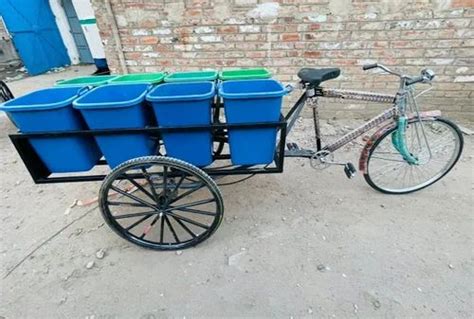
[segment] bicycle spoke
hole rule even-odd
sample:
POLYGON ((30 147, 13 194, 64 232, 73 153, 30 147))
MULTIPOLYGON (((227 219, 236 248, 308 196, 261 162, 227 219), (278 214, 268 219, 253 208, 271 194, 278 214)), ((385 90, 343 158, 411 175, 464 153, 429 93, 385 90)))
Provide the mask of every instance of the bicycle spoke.
POLYGON ((388 161, 399 162, 404 163, 407 161, 403 160, 388 159, 386 158, 376 157, 372 156, 373 159, 378 159, 388 161))

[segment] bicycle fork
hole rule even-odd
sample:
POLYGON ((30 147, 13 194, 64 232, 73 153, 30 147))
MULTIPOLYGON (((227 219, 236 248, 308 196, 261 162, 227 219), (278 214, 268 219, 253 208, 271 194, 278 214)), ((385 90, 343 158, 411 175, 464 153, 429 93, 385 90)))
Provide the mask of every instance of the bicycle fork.
POLYGON ((418 164, 418 158, 411 153, 408 149, 406 142, 406 131, 408 123, 406 116, 399 116, 397 123, 397 128, 391 135, 393 147, 400 153, 405 161, 412 165, 418 164))

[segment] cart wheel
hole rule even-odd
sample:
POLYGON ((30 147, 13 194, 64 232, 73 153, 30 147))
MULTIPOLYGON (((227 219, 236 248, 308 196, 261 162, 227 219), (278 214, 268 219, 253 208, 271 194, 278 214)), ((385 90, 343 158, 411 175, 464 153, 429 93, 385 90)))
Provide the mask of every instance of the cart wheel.
POLYGON ((105 179, 101 187, 99 195, 99 203, 102 214, 108 225, 119 235, 132 243, 148 248, 159 250, 173 250, 182 249, 194 246, 206 239, 216 231, 222 220, 224 208, 222 196, 215 182, 202 170, 186 162, 172 158, 159 156, 148 156, 130 160, 115 168, 105 179))

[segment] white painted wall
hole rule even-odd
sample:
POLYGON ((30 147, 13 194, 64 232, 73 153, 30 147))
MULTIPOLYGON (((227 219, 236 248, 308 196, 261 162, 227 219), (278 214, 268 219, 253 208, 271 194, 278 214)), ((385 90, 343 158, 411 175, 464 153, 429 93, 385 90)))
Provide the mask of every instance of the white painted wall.
POLYGON ((70 31, 69 23, 65 12, 61 4, 61 0, 49 0, 50 6, 53 13, 56 19, 56 22, 61 36, 66 48, 72 64, 77 64, 80 62, 80 58, 78 50, 73 37, 70 31))
MULTIPOLYGON (((98 24, 89 24, 81 25, 87 42, 93 58, 96 59, 105 59, 105 54, 102 42, 97 25, 98 24)), ((79 20, 95 19, 94 12, 90 0, 72 0, 73 5, 75 9, 79 20)))

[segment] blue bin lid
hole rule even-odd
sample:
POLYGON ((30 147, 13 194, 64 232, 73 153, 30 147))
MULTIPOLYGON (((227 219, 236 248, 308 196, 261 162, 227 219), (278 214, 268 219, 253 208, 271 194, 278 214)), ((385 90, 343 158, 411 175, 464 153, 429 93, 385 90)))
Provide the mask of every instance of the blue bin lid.
POLYGON ((282 85, 281 83, 275 80, 271 79, 257 79, 255 80, 238 80, 221 82, 219 89, 219 95, 227 99, 244 99, 263 98, 280 97, 286 95, 288 92, 282 85))
POLYGON ((76 98, 88 90, 88 87, 54 87, 35 91, 34 91, 20 97, 8 101, 0 105, 0 110, 8 112, 16 112, 35 111, 57 109, 70 105, 76 98))
POLYGON ((142 102, 145 98, 145 96, 151 86, 148 84, 108 84, 110 85, 97 87, 91 90, 80 98, 73 102, 73 107, 77 109, 97 109, 120 108, 133 106, 142 102))
POLYGON ((163 102, 184 101, 188 101, 209 99, 215 96, 216 91, 214 82, 185 82, 167 83, 159 85, 149 93, 147 94, 146 99, 151 102, 163 102))

